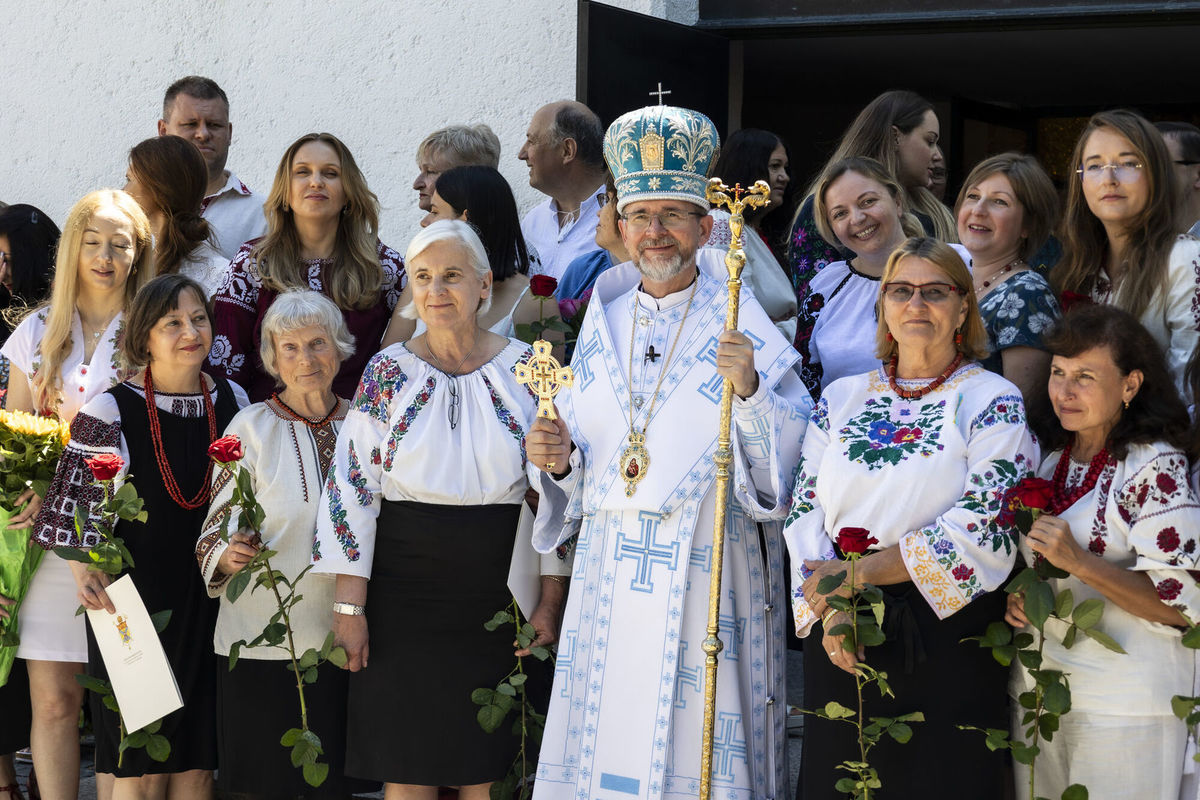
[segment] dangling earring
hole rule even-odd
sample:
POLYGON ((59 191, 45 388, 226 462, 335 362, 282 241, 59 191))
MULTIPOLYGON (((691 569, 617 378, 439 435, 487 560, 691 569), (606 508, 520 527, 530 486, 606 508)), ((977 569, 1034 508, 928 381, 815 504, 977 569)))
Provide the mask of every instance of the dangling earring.
POLYGON ((963 341, 963 335, 961 331, 956 331, 955 337, 954 341, 956 346, 961 345, 963 341))
POLYGON ((886 339, 889 343, 894 342, 894 338, 890 331, 889 331, 885 333, 886 339))
POLYGON ((1124 400, 1123 402, 1124 410, 1128 410, 1130 406, 1130 404, 1128 400, 1124 400))
POLYGON ((349 206, 348 204, 342 208, 341 212, 342 216, 346 216, 348 214, 349 206))

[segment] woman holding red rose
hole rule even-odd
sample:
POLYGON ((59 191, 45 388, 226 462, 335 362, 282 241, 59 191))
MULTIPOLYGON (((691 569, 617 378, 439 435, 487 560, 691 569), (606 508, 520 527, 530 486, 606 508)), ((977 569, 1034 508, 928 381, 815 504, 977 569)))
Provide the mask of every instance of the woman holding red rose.
MULTIPOLYGON (((1171 712, 1172 695, 1193 695, 1194 653, 1180 644, 1181 627, 1200 619, 1200 589, 1188 571, 1197 566, 1200 507, 1188 483, 1189 418, 1175 387, 1161 348, 1131 314, 1111 306, 1090 305, 1071 310, 1044 340, 1052 355, 1045 445, 1050 450, 1038 473, 1053 482, 1053 494, 1020 546, 1027 563, 1043 557, 1070 576, 1050 581, 1056 594, 1070 588, 1075 604, 1095 597, 1106 601, 1098 628, 1118 642, 1126 654, 1116 653, 1081 635, 1069 650, 1061 644, 1066 627, 1054 620, 1047 623, 1043 668, 1070 673, 1071 707, 1053 741, 1042 741, 1035 775, 1039 794, 1057 798, 1068 785, 1082 782, 1098 796, 1176 798, 1185 763, 1188 730, 1171 712)), ((1014 661, 1009 692, 1015 698, 1033 685, 1024 667, 1014 661)), ((1009 596, 1006 620, 1016 628, 1028 625, 1021 596, 1009 596)), ((1013 737, 1022 736, 1024 711, 1013 702, 1013 737)), ((1028 786, 1027 766, 1016 764, 1018 794, 1028 786)), ((1030 496, 1026 506, 1046 499, 1030 496)))
MULTIPOLYGON (((211 643, 217 608, 196 579, 192 553, 208 504, 210 463, 204 453, 247 399, 239 387, 200 373, 212 341, 211 321, 202 286, 179 273, 155 278, 136 295, 127 313, 121 356, 137 373, 86 404, 72 422, 70 439, 35 525, 35 538, 44 547, 90 548, 99 541, 95 528, 102 491, 91 478, 111 475, 119 485, 129 475, 145 505, 147 522, 120 520, 114 533, 123 539, 136 565, 128 571, 150 614, 170 609, 172 617, 160 637, 185 703, 183 708, 163 718, 160 733, 168 738, 172 750, 166 762, 153 761, 144 749, 127 749, 118 767, 118 716, 91 694, 98 771, 116 775, 112 798, 209 798, 212 790, 212 770, 216 767, 215 666, 211 643), (90 509, 81 538, 75 532, 73 509, 90 509)), ((80 601, 88 609, 114 610, 105 590, 111 578, 72 560, 80 601)), ((107 673, 89 626, 88 637, 88 673, 105 679, 107 673)))
MULTIPOLYGON (((1006 722, 1005 672, 985 650, 958 644, 963 637, 979 634, 1003 612, 1003 596, 993 591, 1004 583, 1015 561, 1015 542, 996 520, 1004 493, 1037 465, 1036 448, 1028 432, 1020 391, 1007 380, 982 368, 975 360, 986 354, 986 337, 965 264, 954 248, 932 239, 912 238, 893 251, 883 269, 876 301, 878 320, 875 355, 885 363, 873 371, 836 380, 826 387, 809 422, 784 535, 792 561, 793 609, 797 634, 805 640, 805 704, 812 709, 833 701, 856 708, 855 663, 861 661, 887 673, 895 698, 870 697, 867 715, 890 717, 919 710, 926 715, 907 744, 885 743, 869 753, 887 797, 955 797, 968 785, 973 797, 1001 797, 1005 767, 1003 755, 991 753, 957 729, 959 723, 1001 728, 1006 722), (868 583, 883 589, 885 643, 854 654, 843 649, 841 637, 827 633, 849 619, 829 606, 818 586, 823 577, 849 571, 844 555, 861 552, 854 569, 856 588, 868 583)), ((798 796, 806 799, 835 797, 834 784, 847 773, 836 766, 845 759, 858 760, 858 743, 850 726, 812 717, 807 723, 798 796)))
MULTIPOLYGON (((493 282, 491 307, 480 319, 481 326, 503 336, 515 336, 516 324, 528 324, 540 319, 540 305, 536 297, 553 297, 557 284, 553 276, 529 275, 540 266, 536 254, 529 251, 521 230, 515 199, 505 178, 494 167, 473 165, 453 168, 441 174, 431 200, 432 210, 420 223, 425 227, 439 220, 461 220, 469 223, 477 233, 487 254, 493 282)), ((408 286, 402 293, 380 347, 413 338, 425 331, 425 323, 401 313, 412 300, 412 289, 408 286)))

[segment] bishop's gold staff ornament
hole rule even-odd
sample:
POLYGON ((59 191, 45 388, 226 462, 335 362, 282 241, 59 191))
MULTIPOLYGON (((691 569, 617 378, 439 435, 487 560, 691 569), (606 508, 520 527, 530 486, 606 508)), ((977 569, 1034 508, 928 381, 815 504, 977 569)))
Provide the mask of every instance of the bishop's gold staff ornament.
MULTIPOLYGON (((706 655, 704 692, 705 698, 704 727, 702 741, 700 800, 706 800, 710 797, 718 657, 724 646, 719 636, 719 622, 724 541, 727 515, 730 499, 729 482, 732 459, 731 444, 732 382, 727 377, 723 381, 718 442, 713 458, 716 468, 716 492, 707 632, 701 648, 706 655)), ((731 239, 725 262, 728 272, 728 298, 725 331, 737 330, 740 298, 741 275, 747 259, 742 248, 743 213, 746 208, 756 208, 769 204, 770 186, 764 181, 757 181, 751 189, 745 190, 738 184, 730 188, 717 177, 708 182, 707 199, 713 206, 729 209, 731 239)))
POLYGON ((563 389, 573 386, 574 378, 573 370, 568 366, 561 366, 552 354, 552 346, 547 340, 539 339, 532 343, 533 353, 527 362, 517 362, 514 370, 517 383, 529 386, 538 398, 537 417, 553 420, 557 418, 553 404, 554 397, 563 389))

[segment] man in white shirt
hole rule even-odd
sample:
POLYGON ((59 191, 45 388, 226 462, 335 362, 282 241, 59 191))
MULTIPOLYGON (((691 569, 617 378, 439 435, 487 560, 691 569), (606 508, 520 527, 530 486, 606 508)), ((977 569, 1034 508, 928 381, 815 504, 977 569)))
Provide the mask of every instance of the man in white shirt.
POLYGON ((521 226, 526 242, 536 248, 541 260, 541 273, 559 279, 573 260, 580 255, 597 249, 594 239, 599 210, 606 197, 604 183, 606 167, 603 155, 604 130, 598 116, 583 104, 573 101, 559 101, 542 107, 533 116, 518 158, 526 162, 530 173, 530 185, 549 197, 525 216, 521 226))
POLYGON ((418 206, 422 211, 429 212, 438 177, 441 173, 456 167, 473 165, 486 166, 498 169, 501 146, 500 140, 487 124, 479 123, 472 125, 451 125, 432 132, 419 145, 416 156, 419 173, 412 186, 418 193, 418 206))
POLYGON ((1180 192, 1179 221, 1180 230, 1200 238, 1200 129, 1190 123, 1180 122, 1160 122, 1155 124, 1162 135, 1172 160, 1180 192))
POLYGON ((157 124, 158 134, 179 136, 193 142, 201 152, 208 168, 208 185, 202 207, 202 215, 214 229, 217 249, 230 260, 245 241, 265 235, 267 227, 263 211, 264 196, 253 192, 234 174, 225 168, 232 137, 228 99, 224 91, 211 79, 199 76, 187 76, 176 81, 167 90, 164 98, 163 115, 157 124))

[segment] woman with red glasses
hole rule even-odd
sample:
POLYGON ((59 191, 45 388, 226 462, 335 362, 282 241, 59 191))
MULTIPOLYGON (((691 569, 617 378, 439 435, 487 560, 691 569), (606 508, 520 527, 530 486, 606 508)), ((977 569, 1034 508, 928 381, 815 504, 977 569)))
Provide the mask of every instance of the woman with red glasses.
MULTIPOLYGON (((811 709, 833 701, 857 708, 854 669, 860 661, 886 674, 896 696, 879 699, 872 690, 867 715, 893 717, 919 709, 925 716, 912 740, 901 747, 887 742, 870 753, 887 797, 953 796, 968 784, 976 797, 1001 797, 1006 761, 957 729, 960 724, 1003 729, 1007 718, 1006 672, 986 650, 958 644, 1004 614, 1004 594, 998 592, 1014 564, 1016 549, 1008 532, 995 522, 1004 492, 1037 467, 1037 449, 1028 431, 1021 394, 1013 384, 976 362, 987 353, 987 339, 965 262, 951 246, 931 238, 910 238, 891 254, 882 273, 875 308, 878 315, 874 354, 884 365, 827 385, 809 422, 784 535, 791 556, 794 619, 798 636, 804 638, 804 698, 811 709), (850 620, 828 604, 828 596, 850 592, 844 584, 826 595, 817 588, 824 577, 848 570, 834 543, 845 528, 868 529, 871 545, 855 567, 856 589, 866 582, 881 588, 886 611, 882 626, 889 638, 880 645, 851 652, 832 631, 850 620), (913 765, 937 762, 938 770, 913 769, 913 765)), ((839 763, 860 758, 854 727, 813 717, 806 724, 799 797, 829 797, 846 773, 839 763)))

